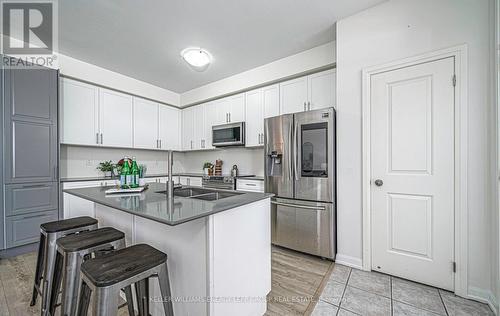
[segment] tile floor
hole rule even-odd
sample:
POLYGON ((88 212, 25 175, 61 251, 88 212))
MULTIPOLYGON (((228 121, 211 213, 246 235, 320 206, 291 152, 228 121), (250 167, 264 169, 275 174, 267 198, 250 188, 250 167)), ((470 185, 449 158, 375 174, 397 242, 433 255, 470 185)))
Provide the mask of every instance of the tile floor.
POLYGON ((336 264, 328 281, 312 314, 313 316, 334 315, 342 316, 357 315, 379 315, 410 316, 416 315, 429 316, 443 315, 448 316, 457 316, 494 315, 490 308, 485 304, 461 298, 450 292, 375 272, 369 272, 353 269, 342 265, 336 264))

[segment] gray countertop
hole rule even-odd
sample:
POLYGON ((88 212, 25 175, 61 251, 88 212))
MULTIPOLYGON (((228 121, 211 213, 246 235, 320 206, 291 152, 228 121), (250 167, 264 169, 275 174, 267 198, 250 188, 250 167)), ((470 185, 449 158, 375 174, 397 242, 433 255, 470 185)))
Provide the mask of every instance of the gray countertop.
MULTIPOLYGON (((113 180, 118 179, 118 176, 111 177, 99 176, 96 176, 92 177, 64 177, 59 180, 62 182, 71 182, 92 181, 102 181, 113 180)), ((174 173, 173 176, 180 176, 199 177, 203 177, 203 173, 174 173)), ((167 177, 168 175, 164 173, 165 174, 147 174, 146 173, 145 178, 167 177)))
POLYGON ((151 183, 148 189, 139 194, 126 196, 106 195, 105 190, 111 187, 100 187, 69 189, 63 191, 84 199, 132 214, 173 226, 220 212, 272 197, 274 194, 264 193, 255 193, 247 192, 215 201, 206 201, 193 198, 178 197, 174 197, 174 210, 168 211, 168 199, 166 194, 156 192, 167 189, 165 184, 155 183, 151 183))

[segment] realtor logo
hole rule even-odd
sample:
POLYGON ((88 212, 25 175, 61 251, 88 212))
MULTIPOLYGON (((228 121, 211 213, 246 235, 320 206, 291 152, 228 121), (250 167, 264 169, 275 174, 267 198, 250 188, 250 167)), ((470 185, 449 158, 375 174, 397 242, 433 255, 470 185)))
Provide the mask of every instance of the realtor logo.
POLYGON ((18 1, 1 1, 2 31, 2 49, 1 53, 10 57, 3 56, 2 59, 3 66, 13 66, 14 58, 18 67, 22 62, 22 66, 38 66, 55 67, 54 63, 57 58, 54 54, 56 49, 57 33, 57 9, 55 1, 32 1, 28 2, 18 1))

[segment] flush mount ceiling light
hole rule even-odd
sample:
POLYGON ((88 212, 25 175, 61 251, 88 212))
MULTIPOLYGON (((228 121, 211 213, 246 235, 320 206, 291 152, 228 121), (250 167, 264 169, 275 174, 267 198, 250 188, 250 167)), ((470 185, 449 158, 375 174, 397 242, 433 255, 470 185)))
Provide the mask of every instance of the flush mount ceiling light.
POLYGON ((195 70, 200 72, 206 70, 210 64, 212 60, 212 58, 209 52, 201 48, 192 47, 184 49, 181 53, 182 58, 195 70))

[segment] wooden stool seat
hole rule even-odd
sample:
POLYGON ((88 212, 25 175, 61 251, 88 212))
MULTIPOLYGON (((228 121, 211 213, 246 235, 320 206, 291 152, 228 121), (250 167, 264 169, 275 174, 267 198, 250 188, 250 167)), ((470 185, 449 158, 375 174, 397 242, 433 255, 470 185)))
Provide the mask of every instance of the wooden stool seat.
POLYGON ((120 231, 110 227, 106 227, 95 230, 83 232, 78 234, 71 235, 61 238, 57 240, 57 247, 65 252, 73 252, 91 248, 107 243, 122 239, 125 237, 124 233, 120 231))
POLYGON ((165 315, 173 316, 173 306, 171 296, 166 254, 146 244, 138 244, 127 248, 118 250, 106 255, 88 260, 81 265, 81 286, 77 311, 77 316, 87 315, 89 305, 92 300, 93 316, 117 316, 118 293, 120 289, 130 287, 133 283, 136 293, 137 308, 140 316, 149 316, 149 287, 148 282, 151 277, 157 278, 159 283, 165 315))
POLYGON ((167 260, 167 255, 164 253, 146 244, 140 244, 118 250, 109 255, 87 261, 82 264, 81 270, 93 284, 99 287, 103 287, 115 284, 148 270, 163 263, 167 260))
POLYGON ((40 228, 47 233, 52 233, 71 230, 81 227, 93 225, 97 225, 98 221, 91 217, 84 216, 62 220, 50 222, 45 223, 40 225, 40 228))

